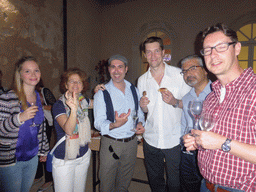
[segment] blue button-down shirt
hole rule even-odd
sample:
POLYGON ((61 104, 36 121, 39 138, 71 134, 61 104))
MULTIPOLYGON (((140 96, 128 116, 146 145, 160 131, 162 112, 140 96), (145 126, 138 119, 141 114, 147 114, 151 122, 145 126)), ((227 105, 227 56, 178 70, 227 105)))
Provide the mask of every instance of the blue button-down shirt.
POLYGON ((211 91, 211 86, 210 86, 212 82, 211 83, 210 79, 207 85, 204 89, 199 95, 197 98, 197 96, 195 92, 195 88, 192 88, 191 91, 186 94, 182 99, 183 104, 183 108, 181 120, 181 135, 183 136, 185 133, 185 128, 188 127, 193 128, 194 121, 193 118, 192 114, 189 111, 189 106, 190 102, 198 98, 198 99, 204 101, 206 97, 211 91))
MULTIPOLYGON (((94 124, 95 128, 100 131, 102 135, 108 135, 115 138, 125 138, 130 137, 135 134, 130 130, 133 128, 133 124, 132 115, 129 116, 127 121, 123 126, 109 130, 109 125, 112 121, 107 120, 106 108, 106 104, 104 99, 103 92, 100 90, 95 94, 94 99, 94 120, 95 118, 94 124)), ((127 113, 130 108, 132 112, 134 109, 135 111, 135 104, 131 89, 130 90, 131 83, 125 80, 126 87, 125 88, 125 94, 117 88, 114 85, 112 80, 110 80, 110 82, 105 85, 106 89, 109 93, 110 94, 113 105, 114 111, 117 111, 118 115, 122 114, 123 113, 127 113)), ((142 122, 143 126, 144 124, 144 115, 140 107, 139 106, 138 113, 138 122, 142 122)), ((139 93, 136 87, 136 91, 138 95, 138 101, 140 98, 139 93)))

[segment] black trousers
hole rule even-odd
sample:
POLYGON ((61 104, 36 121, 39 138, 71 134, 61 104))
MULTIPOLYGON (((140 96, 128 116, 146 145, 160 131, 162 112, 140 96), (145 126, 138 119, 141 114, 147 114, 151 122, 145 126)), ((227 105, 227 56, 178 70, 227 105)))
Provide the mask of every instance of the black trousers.
POLYGON ((184 153, 181 150, 180 172, 180 181, 182 192, 200 192, 200 189, 202 177, 199 170, 197 162, 197 151, 190 151, 194 154, 192 155, 184 153))
POLYGON ((145 163, 149 182, 152 192, 167 192, 165 191, 174 192, 179 192, 180 190, 179 172, 180 156, 180 145, 178 145, 170 149, 161 149, 150 146, 144 139, 143 146, 144 153, 145 159, 145 163), (166 168, 166 171, 167 181, 165 181, 164 174, 166 168))

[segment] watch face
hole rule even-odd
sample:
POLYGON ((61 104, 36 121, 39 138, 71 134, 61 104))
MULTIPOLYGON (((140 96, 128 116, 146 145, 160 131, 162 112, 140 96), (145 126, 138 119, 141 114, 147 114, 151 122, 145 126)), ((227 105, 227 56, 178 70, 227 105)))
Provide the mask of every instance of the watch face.
POLYGON ((225 153, 226 152, 230 151, 230 146, 228 146, 224 144, 222 145, 222 149, 225 153))
POLYGON ((222 144, 222 147, 221 147, 224 152, 229 152, 231 149, 230 143, 231 141, 232 140, 228 139, 222 144))

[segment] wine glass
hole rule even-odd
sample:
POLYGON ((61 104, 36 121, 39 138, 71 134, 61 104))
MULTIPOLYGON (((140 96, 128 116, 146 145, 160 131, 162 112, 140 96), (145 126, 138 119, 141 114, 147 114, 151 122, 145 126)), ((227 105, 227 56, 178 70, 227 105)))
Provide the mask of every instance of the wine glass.
MULTIPOLYGON (((182 152, 190 155, 194 155, 193 154, 191 151, 187 151, 185 146, 184 145, 183 140, 182 142, 182 152)), ((189 134, 192 136, 193 136, 191 133, 191 129, 192 131, 193 127, 188 127, 188 126, 185 128, 184 135, 189 134)))
POLYGON ((198 130, 199 128, 199 118, 202 111, 203 103, 204 102, 198 99, 194 99, 196 100, 191 101, 190 106, 189 106, 191 114, 194 116, 195 120, 194 126, 193 128, 198 130))
MULTIPOLYGON (((36 127, 37 126, 34 121, 34 117, 33 116, 32 123, 30 126, 32 127, 36 127)), ((32 102, 34 103, 31 103, 31 106, 36 106, 36 102, 32 102)))
POLYGON ((213 128, 215 123, 215 119, 214 116, 208 113, 204 113, 200 118, 199 123, 201 130, 205 131, 209 131, 213 128))
POLYGON ((137 122, 138 118, 136 109, 135 111, 134 109, 131 114, 132 115, 133 125, 133 129, 132 127, 131 131, 136 132, 137 122))

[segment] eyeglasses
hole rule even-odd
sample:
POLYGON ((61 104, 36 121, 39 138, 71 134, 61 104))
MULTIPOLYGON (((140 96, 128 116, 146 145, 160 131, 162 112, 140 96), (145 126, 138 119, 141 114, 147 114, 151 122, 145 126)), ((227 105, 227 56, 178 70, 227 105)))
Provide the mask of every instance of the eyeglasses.
POLYGON ((77 81, 71 80, 69 81, 68 82, 68 83, 72 84, 76 84, 81 85, 84 83, 81 81, 77 81))
POLYGON ((114 154, 112 155, 114 159, 117 159, 115 160, 119 159, 119 158, 115 152, 114 151, 111 145, 109 147, 109 151, 114 154))
POLYGON ((228 43, 221 43, 213 47, 205 48, 201 50, 200 49, 200 53, 204 56, 207 56, 212 54, 212 49, 214 49, 218 52, 221 53, 219 52, 224 52, 228 50, 229 46, 233 44, 235 44, 238 42, 230 42, 228 43))
POLYGON ((192 66, 186 70, 182 70, 182 72, 180 72, 181 75, 185 75, 187 72, 196 70, 196 68, 201 67, 203 66, 192 66))

